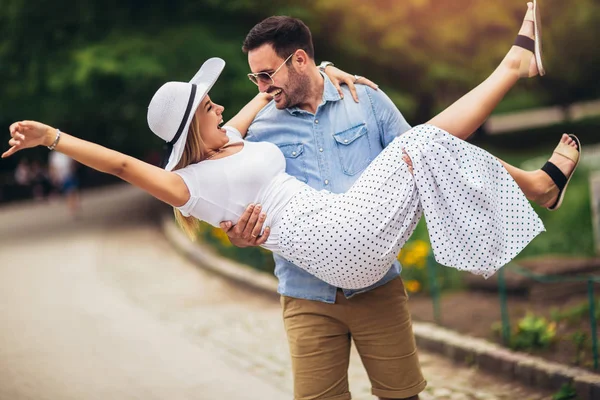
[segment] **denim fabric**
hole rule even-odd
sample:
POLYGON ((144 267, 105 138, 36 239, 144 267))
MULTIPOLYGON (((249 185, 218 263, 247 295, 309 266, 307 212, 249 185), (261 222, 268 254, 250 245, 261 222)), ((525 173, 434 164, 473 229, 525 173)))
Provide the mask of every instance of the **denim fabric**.
MULTIPOLYGON (((362 85, 356 85, 360 103, 355 103, 347 87, 343 86, 344 94, 343 100, 331 82, 325 74, 323 100, 314 114, 295 107, 278 111, 273 102, 269 103, 257 116, 249 128, 246 139, 252 141, 268 141, 278 145, 286 159, 286 172, 318 190, 324 189, 336 193, 346 192, 365 168, 396 136, 409 130, 410 126, 389 98, 380 90, 376 91, 362 85)), ((318 279, 279 256, 274 255, 276 264, 275 273, 279 281, 278 292, 285 296, 334 303, 337 288, 318 279)), ((397 260, 383 279, 371 287, 358 290, 344 290, 344 295, 348 298, 382 285, 399 275, 401 268, 397 260)))

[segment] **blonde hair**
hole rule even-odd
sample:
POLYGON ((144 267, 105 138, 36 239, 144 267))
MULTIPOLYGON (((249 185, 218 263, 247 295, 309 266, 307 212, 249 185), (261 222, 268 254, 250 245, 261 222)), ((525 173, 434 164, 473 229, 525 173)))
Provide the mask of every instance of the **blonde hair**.
MULTIPOLYGON (((195 114, 191 122, 182 156, 178 163, 173 170, 177 170, 185 167, 191 164, 197 163, 203 160, 206 155, 206 147, 200 134, 199 122, 195 114)), ((200 221, 194 217, 186 217, 176 208, 174 208, 175 219, 181 228, 191 240, 195 241, 197 237, 200 221)))

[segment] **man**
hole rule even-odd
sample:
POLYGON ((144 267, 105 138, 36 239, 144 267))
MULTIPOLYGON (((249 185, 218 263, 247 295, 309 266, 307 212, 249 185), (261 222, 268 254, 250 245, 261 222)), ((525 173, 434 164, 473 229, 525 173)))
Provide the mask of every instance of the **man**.
MULTIPOLYGON (((338 192, 346 192, 363 170, 396 136, 411 128, 385 93, 361 85, 356 87, 362 101, 354 102, 345 87, 343 99, 327 76, 316 68, 311 33, 302 21, 289 17, 277 16, 268 18, 255 26, 246 37, 242 50, 247 53, 251 71, 250 78, 258 85, 259 91, 273 94, 273 100, 258 115, 250 127, 246 140, 273 142, 281 149, 286 158, 287 172, 315 188, 338 192)), ((382 399, 416 399, 426 385, 420 370, 407 302, 407 296, 400 276, 400 265, 396 261, 382 280, 373 286, 362 290, 344 290, 328 285, 280 257, 275 256, 284 320, 291 351, 295 399, 350 399, 347 371, 352 338, 372 383, 372 393, 382 399)), ((242 247, 262 244, 270 232, 267 228, 260 237, 265 216, 258 205, 250 205, 245 215, 234 226, 230 220, 222 224, 233 244, 242 247)))

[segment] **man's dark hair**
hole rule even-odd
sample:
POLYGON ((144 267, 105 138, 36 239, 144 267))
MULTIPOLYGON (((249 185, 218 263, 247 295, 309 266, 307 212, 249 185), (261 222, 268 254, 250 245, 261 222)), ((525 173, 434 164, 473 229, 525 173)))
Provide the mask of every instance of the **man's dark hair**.
POLYGON ((253 27, 245 38, 242 49, 246 53, 260 47, 265 44, 271 44, 278 56, 284 59, 288 57, 294 52, 299 49, 304 50, 310 58, 314 60, 314 50, 311 33, 309 29, 301 20, 286 16, 272 16, 262 21, 253 27))

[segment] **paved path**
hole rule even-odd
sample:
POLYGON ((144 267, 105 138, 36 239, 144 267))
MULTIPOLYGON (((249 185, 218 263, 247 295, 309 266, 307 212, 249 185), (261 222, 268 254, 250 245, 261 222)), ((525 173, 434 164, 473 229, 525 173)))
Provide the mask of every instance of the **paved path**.
MULTIPOLYGON (((85 213, 80 220, 71 221, 61 204, 0 208, 0 399, 205 399, 228 398, 274 400, 290 398, 291 378, 287 347, 278 303, 274 297, 265 297, 198 269, 172 250, 148 215, 158 212, 147 198, 130 189, 117 188, 98 192, 84 198, 85 213)), ((542 399, 548 396, 469 368, 456 366, 439 356, 423 353, 421 359, 429 385, 423 399, 479 400, 488 399, 542 399)), ((354 352, 350 370, 351 387, 354 399, 371 399, 368 381, 357 356, 354 352)))

